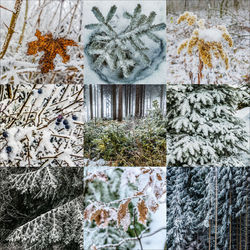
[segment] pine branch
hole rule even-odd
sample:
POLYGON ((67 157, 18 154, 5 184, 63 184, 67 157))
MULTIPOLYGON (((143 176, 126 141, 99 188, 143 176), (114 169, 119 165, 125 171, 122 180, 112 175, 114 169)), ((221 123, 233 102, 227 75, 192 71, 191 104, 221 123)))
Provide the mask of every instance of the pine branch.
POLYGON ((84 27, 88 29, 94 30, 94 32, 90 39, 87 49, 87 53, 92 56, 97 56, 97 58, 94 62, 95 69, 101 69, 106 61, 109 68, 113 71, 120 69, 124 77, 128 78, 131 74, 134 68, 141 61, 142 65, 149 66, 151 61, 145 52, 149 50, 141 38, 145 36, 157 43, 161 43, 161 39, 152 32, 163 30, 167 26, 163 23, 153 25, 156 16, 156 12, 151 12, 148 17, 141 13, 141 6, 139 3, 134 10, 133 14, 125 12, 123 16, 131 21, 124 30, 118 33, 108 24, 112 20, 117 8, 115 5, 110 8, 106 20, 100 11, 98 7, 93 7, 92 11, 99 22, 98 24, 89 24, 84 27))

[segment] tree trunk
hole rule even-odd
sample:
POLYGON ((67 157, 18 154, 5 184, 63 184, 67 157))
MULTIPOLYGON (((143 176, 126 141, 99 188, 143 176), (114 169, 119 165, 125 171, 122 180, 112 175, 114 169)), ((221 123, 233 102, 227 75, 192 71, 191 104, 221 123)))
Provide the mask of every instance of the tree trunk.
POLYGON ((245 250, 247 250, 248 246, 248 200, 246 196, 246 207, 245 222, 245 250))
POLYGON ((104 116, 104 109, 103 94, 103 85, 100 85, 100 91, 101 105, 101 117, 103 120, 104 116))
POLYGON ((113 108, 113 120, 116 120, 116 86, 114 83, 112 86, 112 98, 113 106, 112 104, 113 108))
POLYGON ((93 94, 92 85, 89 85, 89 97, 90 105, 89 103, 90 107, 90 117, 92 121, 93 118, 93 94))
POLYGON ((118 121, 122 121, 123 115, 123 85, 119 85, 119 91, 118 102, 119 100, 118 109, 118 121))
POLYGON ((241 229, 242 231, 241 226, 241 216, 240 214, 239 223, 240 223, 239 226, 239 250, 242 250, 242 242, 240 241, 242 241, 241 237, 242 239, 241 229))
MULTIPOLYGON (((229 233, 229 250, 233 249, 231 248, 232 246, 232 217, 230 213, 230 218, 229 233)), ((232 205, 232 193, 230 190, 229 197, 229 202, 231 208, 232 205)))
POLYGON ((163 99, 164 89, 164 85, 161 85, 160 96, 160 109, 163 110, 163 99))
POLYGON ((217 225, 218 221, 217 223, 218 211, 218 170, 216 166, 215 171, 215 180, 216 178, 215 183, 215 250, 217 249, 217 225))
POLYGON ((123 86, 125 87, 125 92, 124 90, 125 94, 125 117, 129 116, 128 115, 128 85, 123 86))
POLYGON ((208 250, 211 250, 211 219, 209 219, 209 246, 208 250))
POLYGON ((135 118, 139 118, 140 116, 140 99, 141 89, 141 85, 136 85, 136 93, 135 108, 135 118))
POLYGON ((139 117, 141 118, 143 114, 143 99, 144 85, 141 85, 140 94, 140 108, 139 117))

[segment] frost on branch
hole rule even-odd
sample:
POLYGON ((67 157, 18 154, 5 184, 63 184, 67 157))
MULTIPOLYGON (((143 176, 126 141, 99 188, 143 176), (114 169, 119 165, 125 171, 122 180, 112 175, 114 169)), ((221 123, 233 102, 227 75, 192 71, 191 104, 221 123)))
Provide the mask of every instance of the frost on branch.
POLYGON ((81 168, 39 167, 41 168, 2 168, 0 173, 2 177, 3 170, 8 172, 5 180, 1 180, 1 193, 5 193, 6 198, 1 206, 1 211, 0 215, 1 219, 1 240, 8 242, 12 249, 50 249, 54 246, 58 246, 61 249, 69 249, 73 246, 74 249, 83 249, 83 228, 84 224, 83 205, 83 199, 82 172, 81 168), (8 218, 8 222, 4 222, 2 218, 8 218))
POLYGON ((170 85, 168 89, 167 104, 169 108, 167 114, 168 122, 167 126, 168 134, 167 138, 168 148, 168 154, 167 156, 168 166, 189 166, 215 164, 236 167, 244 166, 241 154, 247 151, 246 140, 247 134, 244 127, 244 121, 240 120, 235 114, 239 100, 250 98, 246 92, 243 96, 241 90, 227 85, 200 85, 194 84, 192 85, 170 85))
POLYGON ((93 69, 105 80, 109 82, 114 82, 118 80, 129 82, 134 80, 148 68, 152 67, 153 61, 158 57, 160 57, 165 47, 164 42, 154 33, 157 31, 164 30, 166 26, 165 23, 153 24, 156 14, 153 10, 148 16, 142 14, 142 9, 140 4, 138 4, 133 13, 124 12, 123 18, 128 19, 128 23, 125 29, 117 31, 115 26, 111 21, 115 14, 117 9, 115 5, 111 7, 105 19, 98 7, 93 7, 92 11, 99 23, 91 24, 86 25, 84 28, 94 30, 86 47, 86 52, 90 59, 93 69))
POLYGON ((93 245, 97 249, 107 249, 113 244, 120 244, 121 247, 128 247, 129 241, 132 242, 138 238, 131 238, 131 234, 136 235, 142 234, 150 224, 151 212, 155 213, 158 210, 160 202, 166 192, 165 172, 160 168, 115 168, 114 170, 107 167, 97 167, 95 168, 91 167, 92 175, 87 174, 84 179, 88 188, 87 189, 89 193, 86 197, 88 204, 84 210, 85 228, 85 248, 88 249, 93 245), (101 180, 99 176, 107 175, 109 179, 108 183, 101 180), (104 227, 107 233, 105 235, 102 230, 104 227), (126 238, 124 243, 119 241, 126 238), (96 176, 96 180, 92 179, 96 176))
POLYGON ((15 95, 14 99, 8 98, 7 91, 7 87, 3 86, 3 94, 0 101, 0 166, 30 166, 34 167, 47 166, 73 166, 80 165, 83 160, 83 116, 81 111, 83 102, 83 87, 78 85, 73 85, 68 87, 64 85, 44 85, 36 84, 27 86, 20 83, 19 87, 13 88, 15 95))

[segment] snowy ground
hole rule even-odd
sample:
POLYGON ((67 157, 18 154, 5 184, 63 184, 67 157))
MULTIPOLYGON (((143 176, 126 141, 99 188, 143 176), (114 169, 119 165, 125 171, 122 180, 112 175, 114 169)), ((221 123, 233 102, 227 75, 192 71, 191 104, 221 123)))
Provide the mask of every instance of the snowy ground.
MULTIPOLYGON (((207 70, 206 75, 209 75, 208 80, 205 78, 203 83, 207 84, 212 79, 221 84, 238 84, 249 80, 249 35, 250 30, 248 17, 249 17, 248 11, 241 10, 237 13, 231 12, 221 18, 219 16, 218 12, 209 19, 206 11, 197 11, 193 13, 199 18, 204 18, 209 28, 211 25, 225 25, 232 37, 234 42, 233 48, 225 47, 229 57, 229 68, 227 71, 218 63, 214 70, 207 70)), ((192 31, 193 31, 192 27, 188 27, 185 22, 177 25, 177 19, 181 13, 174 14, 167 15, 167 71, 168 69, 167 77, 167 83, 176 84, 190 84, 189 72, 191 71, 195 76, 197 73, 197 61, 192 57, 187 56, 183 51, 180 56, 177 53, 177 48, 184 39, 189 38, 192 31)))

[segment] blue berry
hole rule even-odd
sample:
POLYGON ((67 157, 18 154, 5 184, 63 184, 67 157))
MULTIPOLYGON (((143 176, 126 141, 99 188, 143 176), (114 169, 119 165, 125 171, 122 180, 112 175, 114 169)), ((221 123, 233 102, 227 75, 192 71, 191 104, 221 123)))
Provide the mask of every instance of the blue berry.
POLYGON ((57 118, 56 122, 57 121, 59 124, 62 120, 62 118, 57 118))
POLYGON ((73 120, 77 120, 79 118, 75 115, 73 115, 72 118, 73 120))
POLYGON ((12 151, 12 147, 11 146, 7 146, 6 149, 7 153, 13 152, 12 151))
POLYGON ((65 128, 68 129, 71 127, 67 124, 66 126, 65 124, 65 128))
POLYGON ((57 127, 59 124, 60 126, 60 122, 56 122, 57 127))
POLYGON ((4 138, 7 138, 8 136, 8 134, 5 130, 2 135, 3 135, 4 138))
POLYGON ((68 120, 65 119, 63 122, 64 125, 68 125, 69 124, 68 120))
POLYGON ((38 90, 38 94, 42 94, 42 92, 43 92, 41 88, 39 89, 38 90))

